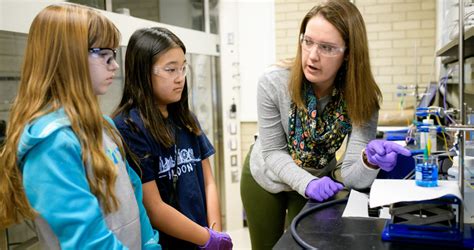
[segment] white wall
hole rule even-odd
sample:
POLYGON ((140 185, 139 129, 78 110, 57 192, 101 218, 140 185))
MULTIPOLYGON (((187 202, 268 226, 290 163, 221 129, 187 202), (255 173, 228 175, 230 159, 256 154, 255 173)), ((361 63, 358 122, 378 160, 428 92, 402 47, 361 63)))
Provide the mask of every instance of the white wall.
POLYGON ((38 12, 45 7, 49 5, 54 3, 63 2, 58 0, 40 0, 36 1, 32 0, 17 1, 13 0, 0 0, 0 30, 16 32, 23 33, 28 33, 29 28, 32 21, 38 12))
POLYGON ((255 1, 245 0, 240 0, 238 6, 238 21, 239 43, 240 80, 241 96, 241 115, 240 117, 242 122, 251 121, 257 121, 256 97, 257 81, 267 67, 275 62, 275 33, 274 0, 259 0, 255 1))
POLYGON ((241 154, 240 121, 257 121, 256 100, 256 88, 258 79, 266 67, 273 63, 275 59, 274 24, 274 0, 260 0, 256 1, 244 0, 221 0, 219 4, 219 23, 221 64, 222 114, 224 132, 222 137, 225 172, 224 177, 225 185, 225 198, 222 202, 224 211, 225 222, 227 230, 242 228, 242 205, 240 197, 241 154), (229 111, 234 102, 237 106, 237 112, 236 117, 232 117, 229 111), (237 132, 233 134, 228 132, 230 127, 236 128, 237 132), (230 164, 233 156, 237 164, 230 164), (236 147, 231 147, 233 143, 237 143, 236 147))
POLYGON ((219 5, 220 26, 219 29, 221 41, 220 51, 221 55, 220 61, 221 71, 221 97, 222 109, 219 115, 222 117, 223 131, 221 140, 223 152, 224 174, 223 178, 224 184, 220 192, 224 192, 223 199, 221 200, 222 208, 221 208, 224 219, 224 223, 226 230, 233 230, 243 227, 242 206, 240 195, 240 161, 240 146, 237 139, 240 132, 239 125, 235 136, 231 134, 228 128, 236 125, 236 122, 239 118, 240 111, 238 109, 236 114, 231 116, 230 107, 234 102, 239 108, 239 89, 234 87, 239 85, 238 78, 232 77, 238 74, 239 70, 238 66, 239 52, 237 42, 239 38, 237 22, 238 16, 235 10, 238 8, 238 2, 229 0, 222 0, 219 5), (237 166, 231 166, 231 158, 235 156, 238 161, 237 166), (231 148, 231 145, 236 145, 235 149, 231 148))

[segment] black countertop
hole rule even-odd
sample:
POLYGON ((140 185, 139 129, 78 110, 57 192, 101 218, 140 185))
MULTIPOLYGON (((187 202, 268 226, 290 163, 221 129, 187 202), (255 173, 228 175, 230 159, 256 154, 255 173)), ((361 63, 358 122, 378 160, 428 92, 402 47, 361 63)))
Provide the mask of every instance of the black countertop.
MULTIPOLYGON (((367 250, 372 249, 411 250, 421 250, 425 249, 436 250, 456 249, 454 248, 445 246, 408 243, 392 242, 382 241, 381 235, 387 220, 376 218, 342 218, 342 214, 347 203, 343 202, 326 207, 315 211, 302 219, 297 227, 298 235, 307 243, 319 249, 367 250)), ((274 249, 303 249, 293 238, 290 232, 290 228, 287 230, 274 247, 274 249)), ((306 210, 317 205, 322 204, 310 200, 305 206, 300 214, 306 210)))

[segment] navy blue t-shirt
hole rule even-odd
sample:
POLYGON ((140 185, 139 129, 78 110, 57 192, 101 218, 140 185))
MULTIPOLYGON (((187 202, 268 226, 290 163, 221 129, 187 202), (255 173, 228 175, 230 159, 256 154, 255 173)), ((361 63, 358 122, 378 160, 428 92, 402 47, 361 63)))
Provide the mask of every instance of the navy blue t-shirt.
MULTIPOLYGON (((136 166, 133 161, 129 161, 133 169, 138 173, 143 183, 151 181, 156 181, 162 200, 170 205, 170 197, 173 191, 173 173, 177 173, 176 192, 178 206, 174 207, 193 221, 202 226, 207 226, 207 220, 206 201, 202 165, 201 161, 209 157, 215 153, 214 148, 206 136, 203 132, 198 136, 194 134, 185 128, 175 128, 176 133, 175 138, 178 143, 170 148, 165 148, 154 139, 149 131, 145 129, 144 124, 137 110, 133 108, 128 115, 120 114, 113 120, 131 151, 138 157, 140 166, 136 166)), ((160 243, 164 249, 172 248, 175 249, 192 248, 196 246, 191 243, 174 238, 160 231, 160 243)))

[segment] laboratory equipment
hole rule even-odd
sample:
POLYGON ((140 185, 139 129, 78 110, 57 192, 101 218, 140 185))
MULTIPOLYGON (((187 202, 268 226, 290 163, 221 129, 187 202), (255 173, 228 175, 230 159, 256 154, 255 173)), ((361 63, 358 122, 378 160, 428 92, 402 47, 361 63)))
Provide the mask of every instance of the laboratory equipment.
MULTIPOLYGON (((464 170, 464 213, 464 223, 474 224, 474 220, 474 177, 474 157, 465 156, 464 161, 465 165, 464 170)), ((458 162, 459 162, 458 155, 453 158, 453 165, 448 170, 448 180, 458 180, 459 170, 458 162)))
MULTIPOLYGON (((474 160, 464 155, 464 150, 463 135, 468 131, 474 131, 474 126, 470 125, 455 124, 448 127, 443 127, 441 131, 455 131, 457 137, 458 145, 455 145, 459 156, 454 159, 455 164, 449 171, 450 179, 458 179, 464 180, 460 186, 460 191, 462 198, 451 196, 444 196, 437 199, 394 203, 390 208, 391 219, 386 223, 381 239, 389 241, 411 242, 473 248, 474 246, 474 192, 471 179, 474 171, 470 171, 472 166, 474 170, 474 160), (461 175, 459 179, 457 175, 461 175)), ((416 184, 420 186, 429 188, 435 186, 434 183, 438 178, 438 168, 434 155, 431 155, 431 147, 430 138, 428 135, 425 140, 426 146, 423 150, 424 154, 415 156, 416 184)), ((431 113, 430 115, 439 115, 443 113, 443 108, 431 107, 423 112, 431 113)), ((429 130, 417 130, 421 132, 429 134, 429 130)))
POLYGON ((461 203, 460 199, 454 196, 449 195, 436 199, 411 202, 400 202, 392 204, 390 208, 391 219, 386 224, 382 234, 382 239, 388 241, 412 242, 417 243, 427 243, 453 246, 461 246, 463 237, 461 226, 457 217, 460 216, 453 212, 453 207, 459 207, 461 203))
POLYGON ((415 143, 418 149, 425 149, 429 143, 432 150, 435 151, 437 150, 437 139, 438 127, 432 125, 430 126, 421 126, 416 128, 415 137, 416 138, 416 142, 415 143))
POLYGON ((414 156, 415 160, 415 181, 416 185, 424 187, 436 187, 438 179, 438 170, 437 157, 433 155, 422 154, 424 155, 418 155, 414 156))

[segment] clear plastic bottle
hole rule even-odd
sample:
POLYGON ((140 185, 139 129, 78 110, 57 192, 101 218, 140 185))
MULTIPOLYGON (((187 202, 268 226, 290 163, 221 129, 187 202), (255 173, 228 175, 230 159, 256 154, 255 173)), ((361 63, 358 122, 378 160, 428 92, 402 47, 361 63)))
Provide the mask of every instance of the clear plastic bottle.
POLYGON ((417 127, 416 136, 416 140, 419 146, 419 149, 425 149, 428 142, 431 144, 430 147, 431 151, 436 151, 437 149, 437 127, 435 126, 423 126, 418 128, 417 127))

